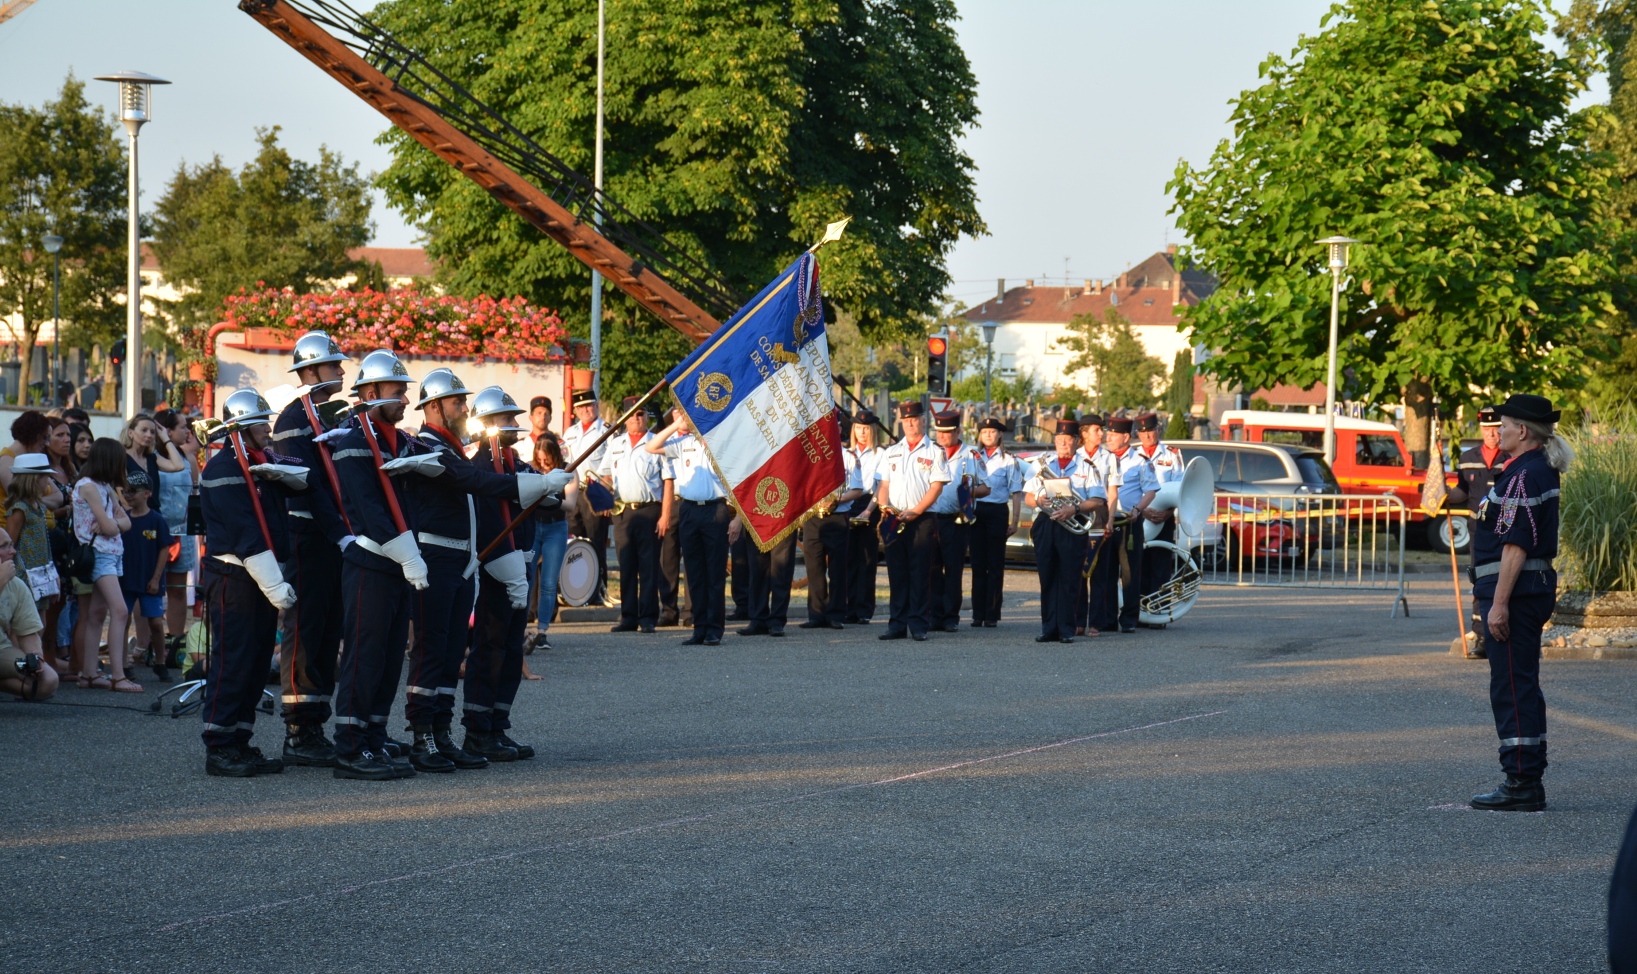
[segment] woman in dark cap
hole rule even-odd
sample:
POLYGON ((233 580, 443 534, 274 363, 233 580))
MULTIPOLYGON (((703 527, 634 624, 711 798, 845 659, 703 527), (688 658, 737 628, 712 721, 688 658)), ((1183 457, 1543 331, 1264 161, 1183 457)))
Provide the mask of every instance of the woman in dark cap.
POLYGON ((1558 549, 1560 475, 1572 464, 1573 451, 1554 431, 1560 415, 1543 396, 1514 395, 1494 410, 1500 417, 1499 448, 1511 457, 1478 507, 1473 542, 1473 587, 1485 625, 1484 641, 1491 672, 1490 692, 1505 780, 1495 791, 1471 799, 1475 809, 1506 811, 1538 811, 1547 807, 1542 778, 1546 765, 1546 708, 1539 684, 1542 633, 1556 602, 1557 578, 1552 561, 1558 549))

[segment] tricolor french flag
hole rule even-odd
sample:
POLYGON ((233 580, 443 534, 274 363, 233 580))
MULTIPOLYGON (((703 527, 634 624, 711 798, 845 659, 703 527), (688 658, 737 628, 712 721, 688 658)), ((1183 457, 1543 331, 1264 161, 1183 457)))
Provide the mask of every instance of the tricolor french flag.
POLYGON ((842 488, 845 477, 815 257, 804 253, 667 376, 673 400, 690 418, 734 504, 760 550, 767 551, 797 529, 820 500, 842 488))

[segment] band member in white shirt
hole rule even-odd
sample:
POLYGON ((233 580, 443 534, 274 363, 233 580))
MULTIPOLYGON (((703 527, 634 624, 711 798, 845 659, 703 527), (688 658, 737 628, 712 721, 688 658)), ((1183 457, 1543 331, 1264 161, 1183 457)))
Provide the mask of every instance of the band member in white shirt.
MULTIPOLYGON (((1184 463, 1180 453, 1160 442, 1159 419, 1155 413, 1149 412, 1136 417, 1135 428, 1139 442, 1138 451, 1147 462, 1158 485, 1181 480, 1184 474, 1184 463)), ((1171 553, 1158 549, 1144 552, 1141 591, 1145 595, 1158 591, 1169 578, 1172 567, 1171 553)), ((1162 526, 1156 540, 1174 543, 1176 526, 1173 510, 1148 510, 1145 518, 1162 526)))
POLYGON ((875 445, 877 416, 865 409, 854 416, 850 434, 850 446, 844 453, 845 462, 857 469, 864 494, 851 505, 848 544, 848 600, 844 623, 868 624, 876 611, 877 568, 881 560, 880 540, 877 532, 880 516, 874 492, 876 473, 883 450, 875 445))
POLYGON ((885 450, 877 470, 877 504, 883 513, 883 546, 889 574, 890 614, 887 632, 877 638, 887 640, 910 638, 923 642, 934 623, 931 580, 937 544, 936 518, 928 512, 950 480, 945 451, 925 436, 925 411, 920 402, 905 402, 898 409, 905 437, 885 450), (887 526, 896 520, 896 531, 887 526))
POLYGON ((694 434, 685 412, 678 409, 672 411, 672 423, 646 443, 646 452, 663 455, 670 460, 675 506, 680 508, 677 527, 680 554, 686 569, 688 611, 692 618, 693 634, 683 645, 719 646, 725 628, 725 592, 729 548, 743 528, 726 499, 725 489, 712 466, 703 441, 694 434))
MULTIPOLYGON (((608 516, 594 513, 588 493, 584 487, 600 467, 605 445, 600 446, 576 468, 581 488, 575 506, 567 513, 570 534, 588 540, 595 550, 598 566, 598 585, 591 598, 592 603, 611 605, 607 589, 607 552, 610 521, 608 516)), ((598 414, 598 402, 594 390, 575 390, 571 401, 573 417, 559 440, 565 464, 574 463, 582 451, 589 449, 608 427, 598 414)))
MULTIPOLYGON (((613 491, 617 502, 612 526, 621 575, 621 620, 611 631, 653 633, 659 617, 659 542, 669 525, 674 489, 669 460, 643 449, 652 436, 648 429, 649 415, 645 408, 631 413, 627 420, 625 432, 608 440, 597 474, 613 491)), ((631 412, 639 397, 626 397, 621 410, 631 412)))
POLYGON ((958 632, 960 612, 963 600, 963 578, 969 543, 969 527, 962 503, 963 494, 969 500, 987 496, 988 490, 974 451, 963 443, 961 437, 961 414, 957 411, 943 411, 934 416, 934 437, 944 454, 951 480, 930 509, 937 521, 938 556, 934 563, 931 629, 935 631, 958 632))
MULTIPOLYGON (((1140 610, 1140 589, 1144 534, 1140 525, 1159 487, 1149 463, 1130 442, 1134 421, 1128 417, 1108 420, 1106 445, 1119 463, 1118 489, 1111 489, 1110 511, 1129 515, 1129 524, 1121 526, 1110 525, 1109 541, 1117 544, 1121 598, 1118 616, 1119 630, 1124 633, 1135 632, 1140 610)), ((1111 590, 1106 597, 1111 600, 1115 597, 1111 590)))
POLYGON ((994 628, 1000 619, 1005 577, 1006 540, 1015 534, 1019 525, 1024 485, 1029 475, 1022 461, 1006 453, 1001 444, 1006 424, 994 416, 979 425, 979 446, 974 452, 987 493, 978 498, 976 523, 969 528, 972 571, 972 626, 994 628))
POLYGON ((1075 603, 1089 542, 1087 536, 1070 531, 1062 523, 1075 516, 1107 511, 1107 494, 1096 472, 1075 452, 1079 433, 1079 423, 1066 419, 1059 422, 1053 437, 1056 454, 1045 461, 1024 489, 1024 502, 1039 511, 1031 527, 1041 592, 1042 633, 1035 641, 1073 643, 1076 628, 1075 603))

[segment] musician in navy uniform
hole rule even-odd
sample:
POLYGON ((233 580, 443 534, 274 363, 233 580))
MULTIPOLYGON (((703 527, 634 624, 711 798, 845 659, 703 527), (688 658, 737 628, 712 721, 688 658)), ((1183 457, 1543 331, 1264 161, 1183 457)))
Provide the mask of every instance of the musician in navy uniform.
POLYGON ((693 431, 684 411, 674 409, 671 423, 646 444, 646 451, 668 457, 673 481, 674 502, 681 510, 678 519, 678 540, 687 578, 687 600, 694 632, 682 645, 718 646, 725 630, 725 592, 729 547, 738 539, 742 526, 726 499, 725 489, 711 464, 703 442, 693 431))
MULTIPOLYGON (((543 497, 545 481, 525 465, 494 470, 489 463, 466 457, 470 391, 451 369, 439 368, 424 376, 416 408, 424 412, 418 439, 436 455, 444 473, 418 483, 416 539, 428 569, 428 587, 415 595, 414 637, 408 659, 405 714, 414 737, 408 758, 418 771, 440 773, 483 768, 491 756, 481 748, 457 747, 452 740, 455 687, 471 641, 468 623, 479 588, 478 527, 485 500, 507 505, 514 514, 543 497)), ((494 576, 508 593, 527 590, 526 555, 507 551, 491 555, 483 565, 484 583, 494 576)))
POLYGON ((280 563, 290 552, 286 511, 286 489, 305 489, 305 468, 275 463, 264 451, 270 441, 272 410, 254 389, 241 389, 228 396, 223 405, 226 445, 209 460, 200 474, 201 506, 206 528, 206 558, 203 565, 213 656, 201 704, 207 775, 243 777, 283 771, 281 758, 268 758, 250 744, 256 713, 274 651, 279 612, 296 604, 296 591, 285 579, 280 563))
POLYGON ((1077 592, 1083 576, 1090 539, 1065 527, 1064 523, 1078 515, 1107 514, 1107 494, 1095 469, 1075 453, 1079 435, 1079 423, 1067 419, 1059 421, 1053 437, 1055 456, 1044 461, 1024 489, 1024 502, 1045 516, 1036 515, 1031 528, 1041 592, 1042 633, 1035 641, 1072 643, 1075 637, 1077 592))
POLYGON ((329 720, 342 632, 341 566, 343 550, 351 541, 352 532, 341 509, 340 487, 325 445, 316 438, 329 433, 341 411, 325 404, 346 408, 343 402, 332 399, 342 384, 346 356, 326 332, 312 330, 295 342, 292 371, 305 390, 284 408, 273 427, 272 446, 281 453, 293 457, 309 469, 309 491, 292 494, 287 501, 293 545, 286 567, 296 594, 296 604, 286 611, 284 637, 278 648, 283 716, 287 725, 282 757, 286 764, 325 767, 334 766, 334 747, 323 731, 329 720))
POLYGON ((934 623, 934 593, 930 584, 938 543, 936 518, 927 514, 951 481, 945 451, 926 437, 924 409, 919 402, 904 402, 898 409, 904 437, 884 451, 877 469, 876 503, 883 513, 883 547, 889 575, 890 615, 887 631, 877 638, 887 640, 910 638, 923 642, 934 623))
POLYGON ((994 628, 1000 619, 1005 580, 1006 543, 1019 527, 1024 484, 1030 476, 1022 461, 1006 452, 1001 443, 1007 424, 995 417, 989 417, 979 425, 979 446, 974 452, 986 491, 976 502, 976 523, 970 527, 970 556, 972 567, 972 626, 994 628))
POLYGON ((510 715, 523 674, 523 644, 528 615, 529 587, 526 571, 527 553, 533 550, 534 520, 518 515, 536 503, 562 505, 561 495, 547 496, 547 491, 559 492, 569 477, 559 473, 556 478, 538 476, 512 447, 527 430, 518 425, 522 407, 499 386, 487 386, 472 397, 472 418, 483 427, 483 438, 470 464, 488 477, 511 482, 512 491, 486 491, 476 496, 478 551, 488 550, 482 561, 477 605, 463 684, 462 719, 465 735, 461 751, 476 758, 504 762, 535 757, 535 748, 510 738, 510 715))
POLYGON ((343 552, 342 593, 344 609, 343 646, 338 665, 334 706, 336 762, 334 777, 376 781, 416 775, 404 744, 389 739, 387 725, 403 662, 417 592, 428 588, 428 567, 415 536, 419 478, 441 475, 444 467, 428 445, 396 427, 406 413, 410 380, 406 367, 390 350, 380 349, 365 355, 352 388, 363 412, 334 443, 332 457, 341 485, 344 510, 356 536, 343 552))
POLYGON ((633 410, 639 398, 628 396, 621 407, 630 413, 624 433, 611 437, 604 449, 597 475, 612 489, 619 507, 613 518, 614 539, 620 569, 621 619, 610 631, 654 633, 660 612, 660 542, 669 528, 671 508, 674 502, 674 482, 668 478, 670 461, 643 448, 651 438, 647 408, 633 410))
POLYGON ((576 390, 571 397, 573 419, 564 430, 560 442, 565 464, 580 463, 576 469, 582 489, 578 493, 578 500, 568 514, 570 533, 591 543, 595 552, 598 568, 598 582, 590 600, 592 604, 613 605, 607 586, 607 550, 611 519, 609 514, 598 514, 593 509, 590 494, 585 488, 600 466, 606 443, 591 449, 608 426, 598 415, 598 402, 594 390, 576 390), (582 460, 580 455, 588 451, 589 455, 582 460))
POLYGON ((802 525, 800 542, 808 583, 808 619, 799 626, 805 629, 842 629, 849 596, 847 577, 850 511, 864 493, 858 465, 843 450, 844 466, 843 484, 837 492, 824 500, 817 511, 802 525))
MULTIPOLYGON (((1447 504, 1452 507, 1476 508, 1487 495, 1497 477, 1509 459, 1508 454, 1499 447, 1500 417, 1493 407, 1485 407, 1479 411, 1479 425, 1482 441, 1479 445, 1465 451, 1460 455, 1457 470, 1457 484, 1448 491, 1447 504)), ((1475 634, 1483 632, 1482 619, 1475 596, 1471 608, 1470 632, 1475 634)), ((1481 639, 1474 644, 1469 643, 1465 655, 1469 659, 1484 658, 1485 654, 1481 639)))
POLYGON ((1145 538, 1142 522, 1159 486, 1150 464, 1130 441, 1135 420, 1128 418, 1110 418, 1107 423, 1105 442, 1117 465, 1117 479, 1108 483, 1110 515, 1126 514, 1130 522, 1123 525, 1111 523, 1107 539, 1111 549, 1104 553, 1117 563, 1120 592, 1117 597, 1110 587, 1104 595, 1103 618, 1107 618, 1113 601, 1119 598, 1118 625, 1121 633, 1135 633, 1140 612, 1140 588, 1145 538))
POLYGON ((1473 583, 1485 625, 1485 646, 1491 669, 1490 694, 1505 781, 1492 792, 1471 799, 1475 809, 1503 811, 1538 811, 1547 806, 1542 777, 1547 766, 1546 709, 1540 686, 1541 637, 1556 602, 1557 576, 1552 562, 1558 551, 1560 477, 1571 465, 1574 451, 1554 432, 1560 414, 1545 397, 1519 393, 1494 409, 1501 419, 1498 446, 1512 456, 1479 507, 1473 538, 1473 583))
POLYGON ((880 514, 875 495, 876 470, 883 450, 875 445, 875 429, 879 421, 871 411, 862 410, 855 415, 849 435, 850 446, 844 453, 844 464, 856 468, 863 493, 853 504, 849 513, 847 611, 843 620, 846 624, 867 624, 872 620, 876 607, 877 570, 881 557, 878 529, 880 514))
MULTIPOLYGON (((1184 464, 1180 452, 1160 442, 1159 422, 1157 414, 1148 412, 1135 417, 1135 427, 1139 443, 1137 450, 1151 469, 1156 484, 1161 487, 1168 483, 1181 480, 1184 475, 1184 464)), ((1169 580, 1174 569, 1174 564, 1170 553, 1161 549, 1145 550, 1142 562, 1141 593, 1145 596, 1155 593, 1169 580)), ((1144 520, 1161 526, 1154 540, 1175 543, 1176 513, 1171 509, 1157 510, 1150 508, 1145 513, 1144 520)))
POLYGON ((941 492, 929 510, 935 519, 937 536, 937 556, 934 560, 932 581, 931 630, 958 633, 961 608, 964 600, 964 575, 969 545, 969 509, 974 517, 973 499, 987 496, 988 489, 973 450, 964 444, 961 437, 961 414, 957 411, 943 411, 934 415, 934 439, 944 454, 946 467, 951 479, 948 487, 941 492))

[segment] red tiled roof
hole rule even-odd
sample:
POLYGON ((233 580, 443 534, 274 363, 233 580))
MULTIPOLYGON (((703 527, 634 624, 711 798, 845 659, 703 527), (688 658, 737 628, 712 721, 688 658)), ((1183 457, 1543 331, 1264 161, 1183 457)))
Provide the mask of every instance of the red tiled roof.
POLYGON ((1007 289, 1003 297, 991 299, 965 311, 965 317, 973 321, 1037 323, 1065 323, 1081 313, 1101 317, 1106 309, 1113 306, 1134 325, 1175 325, 1179 319, 1173 303, 1185 306, 1196 305, 1215 288, 1215 282, 1208 275, 1182 270, 1180 288, 1174 284, 1178 274, 1171 254, 1157 253, 1098 291, 1081 286, 1026 286, 1007 289))
POLYGON ((407 248, 363 247, 350 250, 347 255, 354 260, 364 260, 377 262, 381 265, 384 275, 389 278, 400 277, 413 277, 430 278, 435 274, 436 268, 426 255, 424 249, 416 247, 407 248))

